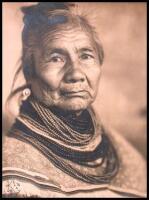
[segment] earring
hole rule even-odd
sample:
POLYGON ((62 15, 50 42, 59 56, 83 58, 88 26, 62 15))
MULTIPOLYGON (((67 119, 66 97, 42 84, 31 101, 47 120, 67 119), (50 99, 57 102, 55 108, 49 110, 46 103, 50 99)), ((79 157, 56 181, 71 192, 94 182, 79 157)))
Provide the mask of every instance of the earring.
POLYGON ((27 88, 23 90, 23 96, 22 100, 26 100, 28 97, 29 95, 30 97, 31 91, 29 88, 27 88))

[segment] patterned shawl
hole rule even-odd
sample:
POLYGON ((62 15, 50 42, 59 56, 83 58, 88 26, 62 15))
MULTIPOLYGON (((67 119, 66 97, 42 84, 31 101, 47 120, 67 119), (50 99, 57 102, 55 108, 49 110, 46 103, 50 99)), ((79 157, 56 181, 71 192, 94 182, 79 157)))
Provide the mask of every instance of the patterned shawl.
POLYGON ((117 173, 119 168, 117 155, 113 146, 111 142, 105 133, 103 127, 97 124, 95 120, 91 111, 87 110, 83 111, 81 115, 77 117, 73 113, 62 112, 58 109, 53 107, 51 108, 47 107, 31 96, 27 101, 23 102, 20 110, 20 114, 10 131, 10 135, 15 136, 20 139, 31 144, 45 155, 53 165, 69 175, 84 182, 92 184, 102 184, 109 183, 112 179, 117 173))

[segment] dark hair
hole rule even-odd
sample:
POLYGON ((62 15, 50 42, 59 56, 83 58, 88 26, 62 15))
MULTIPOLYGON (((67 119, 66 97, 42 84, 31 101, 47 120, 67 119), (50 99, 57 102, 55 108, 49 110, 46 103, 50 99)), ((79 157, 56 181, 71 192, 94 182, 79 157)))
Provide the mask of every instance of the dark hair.
POLYGON ((67 25, 72 27, 75 26, 80 26, 83 30, 87 32, 92 39, 97 49, 99 57, 100 64, 104 63, 103 62, 104 56, 103 48, 100 42, 94 29, 83 16, 80 16, 72 13, 70 9, 71 6, 74 6, 74 4, 62 2, 42 2, 32 6, 26 7, 22 7, 21 11, 25 14, 23 19, 24 23, 24 27, 22 33, 22 46, 23 44, 22 53, 22 68, 25 77, 27 81, 35 75, 34 58, 34 51, 36 46, 39 42, 41 37, 44 37, 46 32, 47 33, 56 31, 61 28, 62 28, 66 29, 67 25))

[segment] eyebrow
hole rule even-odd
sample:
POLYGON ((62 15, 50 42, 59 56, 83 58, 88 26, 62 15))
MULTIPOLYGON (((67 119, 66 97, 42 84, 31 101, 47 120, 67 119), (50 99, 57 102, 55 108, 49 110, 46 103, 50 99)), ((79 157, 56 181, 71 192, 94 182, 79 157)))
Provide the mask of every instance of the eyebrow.
POLYGON ((52 54, 54 53, 65 54, 63 55, 67 54, 67 51, 65 49, 59 48, 49 48, 47 51, 46 55, 52 54))
POLYGON ((93 48, 89 47, 86 47, 79 49, 79 52, 89 51, 90 52, 94 52, 93 48))

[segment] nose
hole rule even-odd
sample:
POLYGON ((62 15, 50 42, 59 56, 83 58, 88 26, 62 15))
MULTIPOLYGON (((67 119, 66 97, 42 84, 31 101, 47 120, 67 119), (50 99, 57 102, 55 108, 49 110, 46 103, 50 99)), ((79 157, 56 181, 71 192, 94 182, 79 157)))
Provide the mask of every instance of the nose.
POLYGON ((85 75, 82 71, 79 66, 79 62, 77 65, 73 63, 73 65, 71 65, 71 66, 65 75, 65 76, 64 78, 66 83, 70 83, 83 82, 85 81, 85 75))
POLYGON ((82 72, 81 72, 78 70, 72 70, 72 71, 66 74, 65 77, 65 82, 69 83, 84 82, 85 81, 85 77, 82 72))

